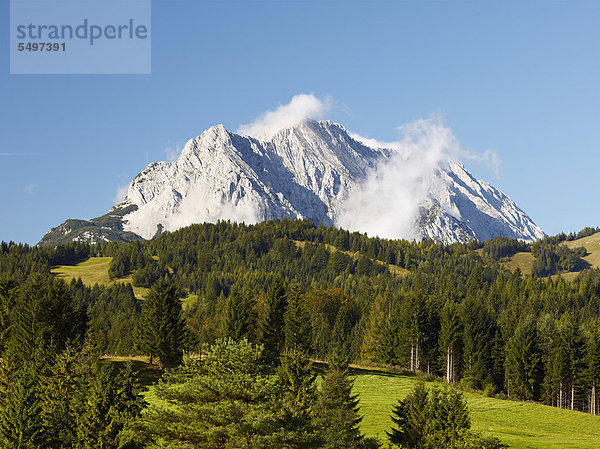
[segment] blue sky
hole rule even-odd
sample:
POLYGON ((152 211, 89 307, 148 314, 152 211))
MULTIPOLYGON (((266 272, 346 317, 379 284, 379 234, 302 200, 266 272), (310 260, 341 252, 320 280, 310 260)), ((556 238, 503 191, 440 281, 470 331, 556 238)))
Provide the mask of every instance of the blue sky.
MULTIPOLYGON (((116 192, 152 161, 167 159, 166 150, 176 148, 214 124, 222 123, 231 131, 302 92, 331 97, 336 105, 327 117, 356 133, 381 140, 395 140, 399 124, 441 113, 464 147, 477 152, 494 149, 501 159, 500 178, 485 166, 467 162, 468 169, 509 194, 548 234, 600 225, 597 188, 600 163, 600 1, 475 2, 343 2, 333 1, 233 2, 154 0, 152 4, 152 75, 9 75, 9 46, 7 32, 0 44, 0 50, 5 56, 0 63, 0 239, 36 243, 48 229, 70 218, 91 218, 105 213, 112 205, 116 192)), ((1 29, 9 29, 8 2, 4 2, 0 24, 1 29)))

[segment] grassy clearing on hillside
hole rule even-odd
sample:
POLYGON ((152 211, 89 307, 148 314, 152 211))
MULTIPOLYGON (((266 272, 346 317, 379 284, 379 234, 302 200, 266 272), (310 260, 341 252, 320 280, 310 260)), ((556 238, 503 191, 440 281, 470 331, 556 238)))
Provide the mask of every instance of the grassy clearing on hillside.
POLYGON ((587 262, 593 267, 596 268, 600 267, 600 232, 594 234, 590 236, 579 239, 565 242, 565 245, 570 248, 585 247, 588 253, 589 254, 582 258, 587 262))
MULTIPOLYGON (((585 449, 600 448, 600 416, 592 416, 588 414, 550 407, 539 404, 490 398, 476 392, 463 392, 469 406, 472 429, 497 437, 512 448, 521 449, 585 449)), ((379 369, 352 368, 351 372, 354 383, 354 392, 360 394, 360 406, 363 417, 361 428, 366 435, 378 437, 387 447, 387 438, 386 433, 391 427, 390 413, 397 400, 405 398, 417 381, 416 377, 386 372, 379 369)), ((135 358, 134 367, 141 375, 143 384, 149 388, 144 394, 145 400, 150 403, 159 404, 152 385, 158 378, 156 370, 148 365, 144 367, 143 359, 135 358)), ((109 358, 106 360, 124 363, 127 358, 109 358)), ((436 384, 442 387, 442 383, 427 382, 429 388, 436 384)), ((315 367, 320 371, 324 368, 319 362, 315 367)), ((169 407, 169 403, 160 403, 160 405, 169 407)))
MULTIPOLYGON (((51 272, 55 276, 69 282, 74 278, 81 278, 84 285, 91 286, 95 284, 104 285, 109 285, 120 282, 132 284, 132 276, 111 280, 108 275, 108 270, 113 257, 92 257, 75 265, 61 265, 52 268, 51 272)), ((133 286, 134 295, 139 299, 143 299, 149 290, 146 288, 133 286)))
MULTIPOLYGON (((383 266, 387 267, 389 271, 392 275, 400 276, 404 276, 410 273, 410 271, 397 265, 389 264, 379 260, 375 259, 371 259, 372 262, 377 264, 383 266)), ((332 245, 328 244, 324 244, 324 247, 330 252, 342 252, 354 259, 357 253, 349 251, 343 251, 332 245)), ((295 241, 297 248, 303 249, 307 243, 303 241, 295 241)))
MULTIPOLYGON (((600 448, 600 417, 578 412, 563 410, 538 404, 489 398, 479 393, 464 392, 468 402, 473 430, 483 431, 500 439, 512 448, 564 448, 583 449, 600 448)), ((355 390, 360 396, 361 412, 364 416, 361 428, 367 435, 379 437, 382 441, 386 439, 385 431, 390 429, 391 425, 390 413, 397 400, 406 396, 413 387, 417 378, 366 370, 354 370, 355 390)))
POLYGON ((501 259, 499 263, 512 272, 514 272, 518 267, 523 274, 531 274, 533 263, 535 259, 530 252, 519 252, 510 257, 501 259))

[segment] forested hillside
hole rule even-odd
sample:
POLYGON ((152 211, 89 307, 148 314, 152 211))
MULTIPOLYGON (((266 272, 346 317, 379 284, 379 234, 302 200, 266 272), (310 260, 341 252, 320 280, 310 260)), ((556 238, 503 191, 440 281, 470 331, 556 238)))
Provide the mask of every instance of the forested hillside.
POLYGON ((391 241, 300 221, 283 220, 247 225, 224 222, 191 226, 150 240, 90 246, 81 243, 51 248, 2 243, 0 247, 1 353, 13 370, 36 353, 55 367, 64 350, 86 343, 99 353, 151 355, 165 368, 180 364, 182 353, 199 353, 225 338, 262 345, 262 352, 255 356, 268 366, 277 367, 281 356, 299 351, 312 359, 334 361, 342 374, 347 361, 395 367, 439 377, 449 383, 486 391, 490 395, 537 401, 550 405, 596 414, 598 403, 596 392, 600 377, 600 270, 582 267, 584 251, 559 244, 569 237, 547 238, 532 245, 509 239, 444 246, 427 240, 419 242, 391 241), (117 282, 112 285, 86 285, 79 279, 66 284, 54 279, 50 271, 54 265, 74 264, 96 256, 113 257, 108 274, 117 282), (530 276, 503 268, 502 259, 518 252, 532 252, 540 269, 530 276), (129 275, 136 286, 152 288, 145 301, 136 299, 131 286, 117 281, 129 275), (572 268, 584 269, 573 281, 543 276, 572 268), (169 335, 158 337, 167 328, 169 335))

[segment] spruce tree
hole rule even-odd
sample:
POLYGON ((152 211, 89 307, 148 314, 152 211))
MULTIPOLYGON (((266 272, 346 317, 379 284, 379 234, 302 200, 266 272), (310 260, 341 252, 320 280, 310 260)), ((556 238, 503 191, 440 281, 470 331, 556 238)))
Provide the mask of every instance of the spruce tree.
POLYGON ((176 287, 166 280, 161 280, 155 284, 148 294, 141 315, 139 325, 141 344, 142 349, 149 355, 151 362, 154 356, 158 357, 160 366, 164 368, 177 366, 181 362, 183 351, 184 328, 181 318, 181 303, 176 287))
POLYGON ((446 382, 453 383, 457 381, 459 377, 459 371, 461 359, 461 337, 462 331, 459 313, 458 304, 448 301, 444 306, 441 312, 439 346, 440 357, 442 364, 442 370, 445 374, 446 382))
POLYGON ((315 423, 319 428, 323 443, 322 447, 326 449, 335 449, 358 448, 376 446, 373 440, 365 438, 360 432, 359 425, 362 419, 359 413, 359 396, 352 394, 353 381, 349 379, 348 367, 346 361, 337 355, 341 351, 334 351, 329 367, 324 377, 315 407, 315 423))
POLYGON ((68 343, 80 344, 85 333, 85 318, 75 307, 70 289, 63 281, 59 280, 51 282, 39 276, 34 276, 18 290, 15 296, 14 306, 10 314, 11 327, 10 336, 7 343, 6 354, 9 360, 19 366, 30 360, 32 355, 42 351, 46 357, 52 357, 65 348, 68 343))
POLYGON ((598 403, 599 403, 597 391, 600 384, 600 336, 596 326, 589 329, 588 337, 586 343, 585 359, 586 365, 586 370, 585 374, 589 392, 588 409, 589 413, 594 415, 598 414, 598 403))
POLYGON ((264 347, 263 355, 267 364, 273 364, 277 363, 285 342, 284 325, 284 316, 286 308, 286 293, 284 285, 280 278, 277 278, 271 286, 267 294, 264 313, 259 324, 259 341, 264 347))
POLYGON ((542 353, 539 344, 537 332, 537 324, 534 317, 526 317, 517 328, 513 336, 509 341, 507 348, 507 367, 510 385, 510 393, 516 397, 528 400, 538 400, 540 396, 540 388, 542 383, 543 375, 542 353))
POLYGON ((292 350, 282 357, 281 364, 278 368, 277 372, 282 388, 282 413, 281 422, 286 431, 286 447, 295 448, 303 448, 314 447, 319 440, 317 432, 313 422, 314 409, 317 397, 316 375, 310 361, 304 353, 297 350, 292 350))
POLYGON ((291 286, 288 296, 288 302, 284 318, 285 348, 289 351, 299 351, 308 354, 311 352, 311 324, 310 315, 307 310, 302 290, 298 283, 291 286))
POLYGON ((423 381, 419 381, 408 396, 397 404, 393 409, 391 418, 395 426, 387 434, 390 442, 400 447, 413 448, 417 448, 422 446, 427 432, 427 427, 429 407, 429 401, 428 392, 423 381))
POLYGON ((0 447, 8 449, 37 449, 41 447, 49 447, 45 438, 44 426, 42 419, 42 403, 40 395, 41 386, 39 372, 42 367, 36 362, 30 362, 17 371, 12 371, 4 364, 0 369, 0 430, 0 447))
POLYGON ((0 357, 3 355, 8 338, 10 334, 10 313, 14 306, 14 291, 16 287, 16 282, 8 276, 2 275, 0 278, 0 357))
POLYGON ((238 341, 245 339, 252 340, 254 335, 254 331, 256 320, 256 313, 253 307, 253 302, 245 295, 240 294, 236 288, 232 288, 232 291, 225 301, 225 308, 222 321, 222 333, 223 337, 232 339, 238 341))
POLYGON ((97 364, 86 389, 80 392, 77 402, 77 413, 74 419, 77 425, 77 440, 80 448, 116 448, 121 447, 121 433, 127 424, 133 419, 139 416, 144 404, 139 392, 139 388, 130 364, 122 371, 109 364, 97 364))

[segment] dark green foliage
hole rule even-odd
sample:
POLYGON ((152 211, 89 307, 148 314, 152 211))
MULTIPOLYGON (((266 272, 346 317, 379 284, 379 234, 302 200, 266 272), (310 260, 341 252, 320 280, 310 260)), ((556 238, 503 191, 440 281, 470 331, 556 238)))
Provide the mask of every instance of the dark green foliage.
POLYGON ((398 403, 393 410, 391 418, 395 426, 391 430, 388 434, 390 442, 398 446, 410 448, 417 448, 422 447, 424 439, 427 433, 429 400, 427 391, 424 382, 418 382, 416 386, 406 398, 398 403))
POLYGON ((563 244, 552 243, 552 239, 548 238, 534 243, 531 248, 531 252, 536 257, 532 269, 532 273, 539 277, 555 274, 560 271, 567 272, 580 270, 586 267, 586 262, 581 259, 587 252, 583 247, 571 249, 563 244))
POLYGON ((280 410, 277 377, 262 375, 259 362, 262 357, 262 348, 253 345, 244 340, 238 341, 230 340, 220 340, 207 351, 202 361, 187 359, 181 367, 166 374, 156 388, 157 398, 177 406, 169 409, 152 406, 138 427, 138 437, 151 441, 186 445, 205 449, 244 447, 253 448, 282 447, 281 441, 285 439, 279 424, 278 410, 280 410))
MULTIPOLYGON (((195 225, 145 241, 94 246, 79 243, 55 248, 0 243, 0 272, 14 281, 16 287, 9 296, 10 310, 25 318, 8 324, 22 330, 30 312, 15 304, 35 275, 45 284, 51 285, 50 267, 57 263, 74 263, 87 256, 111 256, 115 265, 121 262, 136 283, 148 285, 165 272, 180 293, 188 295, 182 315, 190 337, 185 339, 185 347, 197 351, 220 336, 260 338, 257 315, 267 318, 262 300, 278 277, 287 286, 296 283, 299 290, 296 312, 292 293, 288 294, 289 312, 284 313, 286 346, 300 345, 314 358, 328 359, 339 348, 350 360, 388 364, 446 377, 451 381, 488 391, 507 393, 514 380, 504 376, 510 373, 509 345, 523 316, 531 316, 536 323, 542 360, 543 381, 536 385, 537 397, 549 404, 590 411, 593 387, 589 371, 588 341, 600 310, 600 270, 586 270, 572 281, 523 276, 518 270, 510 274, 493 259, 513 251, 528 249, 520 242, 499 239, 488 243, 441 245, 428 240, 413 242, 380 239, 301 221, 283 220, 247 225, 224 222, 195 225), (568 313, 575 322, 580 337, 570 339, 560 319, 568 313), (411 272, 399 276, 397 267, 386 267, 390 262, 411 272), (491 257, 472 251, 481 248, 491 257)), ((144 352, 136 343, 140 305, 129 286, 120 285, 87 287, 75 280, 71 283, 72 309, 81 317, 88 313, 88 336, 105 353, 127 354, 144 352)), ((560 258, 553 262, 556 270, 569 269, 569 256, 560 261, 565 235, 546 238, 535 247, 548 249, 560 258)), ((61 321, 51 323, 42 335, 60 335, 61 321)), ((53 352, 63 346, 53 337, 40 345, 53 352)), ((529 393, 511 387, 511 397, 528 397, 529 393)), ((582 249, 573 253, 580 258, 582 249)))
POLYGON ((121 433, 127 423, 138 416, 143 405, 136 382, 130 367, 125 370, 116 370, 112 365, 100 363, 88 346, 81 351, 75 351, 70 348, 56 355, 52 364, 40 358, 34 358, 20 368, 9 368, 4 364, 0 370, 0 446, 8 448, 51 448, 56 449, 119 448, 125 441, 121 433))
POLYGON ((86 330, 87 318, 84 311, 76 306, 68 286, 62 281, 48 281, 38 276, 34 276, 18 289, 15 294, 13 308, 10 313, 10 332, 6 349, 6 357, 10 362, 19 366, 27 362, 33 354, 40 351, 45 355, 50 357, 64 349, 68 343, 81 343, 86 330))
POLYGON ((273 364, 277 363, 285 342, 284 323, 284 317, 287 304, 286 295, 286 291, 282 281, 278 278, 271 286, 267 294, 265 302, 265 309, 259 324, 259 337, 258 341, 264 346, 264 353, 265 362, 269 364, 273 364))
POLYGON ((307 310, 303 292, 300 286, 296 284, 291 286, 290 290, 287 296, 288 300, 287 308, 284 317, 285 348, 290 351, 302 352, 308 354, 311 352, 311 326, 310 315, 307 310))
POLYGON ((181 362, 183 351, 183 323, 181 319, 181 303, 176 287, 168 281, 164 280, 157 283, 148 294, 140 317, 139 326, 140 344, 145 352, 150 355, 151 359, 155 356, 159 359, 160 366, 169 368, 176 366, 181 362))
POLYGON ((496 260, 505 257, 511 256, 518 252, 526 252, 530 251, 530 245, 520 240, 503 237, 499 237, 485 241, 483 245, 483 253, 488 256, 496 260))
POLYGON ((239 293, 237 289, 234 289, 225 302, 225 307, 222 324, 222 335, 226 338, 231 338, 235 340, 250 339, 254 338, 256 323, 256 313, 253 307, 253 302, 245 295, 239 293))
POLYGON ((79 447, 87 449, 96 448, 115 448, 120 447, 121 440, 120 435, 126 424, 140 414, 143 404, 139 396, 139 391, 129 364, 125 370, 118 371, 110 364, 101 364, 95 366, 84 392, 78 397, 77 412, 75 419, 77 427, 77 439, 79 447))
POLYGON ((529 400, 539 400, 543 373, 542 356, 542 352, 539 346, 539 341, 537 333, 537 323, 533 317, 526 317, 517 328, 514 334, 507 344, 507 361, 509 389, 510 393, 517 397, 529 400))
POLYGON ((492 437, 485 437, 480 434, 470 431, 470 423, 466 401, 459 391, 446 387, 440 390, 435 388, 428 392, 423 381, 419 381, 408 396, 394 407, 391 417, 394 425, 388 435, 390 442, 394 445, 404 448, 436 449, 441 448, 498 448, 507 447, 492 437))
POLYGON ((359 414, 358 396, 352 394, 353 382, 349 379, 347 366, 342 363, 335 363, 330 366, 323 379, 322 386, 315 407, 315 421, 320 430, 320 434, 323 441, 322 448, 336 449, 370 447, 373 442, 366 440, 360 432, 359 425, 362 418, 359 414))
POLYGON ((290 447, 316 447, 320 440, 317 429, 313 422, 314 416, 313 412, 317 397, 316 375, 313 370, 312 364, 303 352, 293 350, 283 357, 277 373, 281 383, 282 393, 282 412, 281 421, 288 434, 286 439, 290 447))
POLYGON ((44 429, 41 415, 42 407, 42 401, 40 395, 40 378, 37 364, 32 363, 27 365, 22 369, 16 372, 12 372, 4 365, 0 374, 1 389, 0 396, 0 446, 7 449, 36 449, 44 446, 44 429))
POLYGON ((9 332, 10 328, 10 317, 11 311, 14 307, 14 292, 17 284, 8 276, 1 276, 0 279, 0 357, 4 353, 5 347, 10 334, 9 332))

